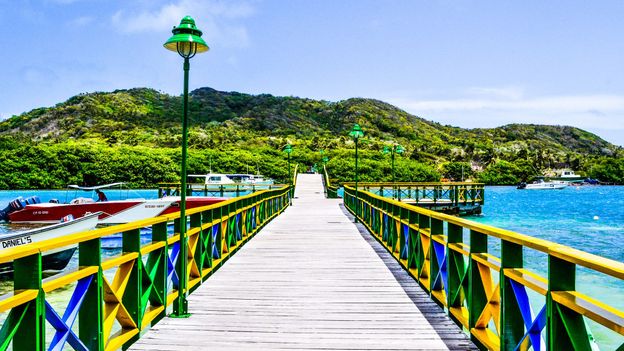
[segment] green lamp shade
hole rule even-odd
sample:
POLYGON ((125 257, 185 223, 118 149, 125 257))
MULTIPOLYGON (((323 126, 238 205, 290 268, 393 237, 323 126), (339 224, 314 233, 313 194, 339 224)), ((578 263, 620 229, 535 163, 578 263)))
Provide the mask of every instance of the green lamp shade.
POLYGON ((356 123, 349 134, 352 138, 357 139, 364 136, 364 133, 359 125, 359 124, 356 123))
POLYGON ((188 58, 193 56, 197 53, 207 52, 209 48, 205 41, 201 37, 203 32, 196 27, 194 19, 189 16, 185 16, 181 21, 180 25, 172 29, 173 36, 168 39, 164 45, 165 48, 172 51, 177 52, 182 56, 188 58))
POLYGON ((383 154, 387 154, 391 152, 389 147, 388 146, 384 146, 382 152, 383 154))
POLYGON ((406 150, 400 145, 396 145, 395 148, 395 152, 399 154, 401 154, 406 150))
POLYGON ((287 153, 288 154, 290 154, 292 151, 292 146, 289 144, 287 144, 283 149, 283 151, 287 153))

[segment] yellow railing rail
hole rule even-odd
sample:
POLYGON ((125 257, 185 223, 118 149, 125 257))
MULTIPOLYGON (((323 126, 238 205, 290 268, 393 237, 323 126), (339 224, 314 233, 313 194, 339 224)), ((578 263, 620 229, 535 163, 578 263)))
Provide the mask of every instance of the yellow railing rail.
POLYGON ((323 165, 323 181, 325 194, 327 198, 337 198, 339 197, 337 191, 338 191, 338 187, 331 184, 331 182, 325 165, 323 165))
MULTIPOLYGON (((604 274, 621 286, 624 279, 624 263, 605 258, 545 240, 413 206, 366 191, 357 191, 351 186, 345 185, 344 201, 346 206, 393 255, 415 280, 430 294, 432 299, 447 310, 450 318, 470 332, 472 340, 481 348, 495 350, 525 350, 531 347, 535 350, 591 350, 594 341, 585 318, 602 325, 619 335, 620 344, 624 333, 624 312, 577 290, 577 266, 585 267, 595 275, 604 274), (525 253, 537 261, 535 251, 544 255, 542 267, 548 267, 547 277, 541 276, 536 270, 525 267, 525 253), (536 305, 542 306, 536 314, 531 308, 536 305), (500 255, 494 255, 500 249, 500 255)), ((624 346, 616 344, 606 346, 615 348, 624 346)), ((617 295, 624 296, 624 291, 618 290, 617 295)))

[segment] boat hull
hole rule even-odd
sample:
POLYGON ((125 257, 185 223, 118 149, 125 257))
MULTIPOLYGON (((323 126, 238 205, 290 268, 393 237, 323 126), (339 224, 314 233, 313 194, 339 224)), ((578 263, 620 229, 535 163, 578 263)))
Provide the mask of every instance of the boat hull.
MULTIPOLYGON (((121 224, 179 211, 180 197, 166 197, 159 199, 147 200, 141 199, 69 204, 47 203, 31 204, 27 205, 22 209, 9 214, 9 221, 13 223, 38 223, 45 224, 58 222, 64 217, 68 215, 78 218, 90 213, 101 212, 99 216, 99 224, 110 225, 121 224)), ((187 209, 204 206, 220 202, 226 199, 217 197, 187 197, 187 209)))
POLYGON ((530 190, 560 190, 565 188, 569 185, 565 184, 527 184, 525 188, 523 189, 530 190))
MULTIPOLYGON (((64 269, 68 264, 77 248, 73 247, 68 249, 63 250, 53 253, 42 255, 42 271, 60 271, 64 269)), ((0 276, 4 276, 13 274, 14 270, 13 262, 8 262, 0 264, 0 276)))
MULTIPOLYGON (((90 230, 95 228, 98 222, 98 217, 100 213, 94 213, 83 217, 66 222, 60 223, 45 227, 28 230, 0 237, 0 250, 5 250, 34 243, 36 243, 66 235, 68 235, 90 230)), ((76 244, 44 252, 42 256, 42 268, 44 271, 49 270, 61 270, 66 267, 77 247, 76 244)), ((0 265, 0 275, 5 274, 13 273, 13 262, 7 262, 0 265)))

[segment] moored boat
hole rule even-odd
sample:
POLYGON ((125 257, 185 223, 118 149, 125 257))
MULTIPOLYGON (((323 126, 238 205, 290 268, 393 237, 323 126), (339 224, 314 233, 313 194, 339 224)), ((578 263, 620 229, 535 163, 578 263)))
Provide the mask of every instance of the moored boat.
MULTIPOLYGON (((144 199, 140 198, 134 199, 103 201, 97 201, 87 197, 78 197, 67 203, 52 202, 46 203, 41 203, 38 197, 34 196, 26 199, 18 198, 10 202, 6 208, 0 211, 0 219, 14 223, 56 223, 66 216, 71 215, 75 218, 81 217, 88 213, 101 212, 99 216, 99 224, 120 224, 179 211, 180 197, 165 197, 157 199, 144 199)), ((187 209, 209 205, 226 200, 220 197, 201 197, 187 197, 187 209)), ((85 191, 97 191, 102 194, 102 189, 106 189, 123 183, 116 183, 106 185, 91 187, 70 186, 70 188, 85 191)))
POLYGON ((264 177, 263 175, 257 174, 227 174, 228 177, 233 180, 237 183, 243 184, 258 185, 269 185, 275 183, 272 179, 264 177))
MULTIPOLYGON (((64 222, 57 223, 52 225, 0 236, 0 250, 8 250, 8 249, 59 237, 93 229, 96 227, 100 213, 95 212, 76 219, 72 218, 64 222)), ((63 270, 67 265, 78 245, 74 245, 69 247, 60 248, 45 252, 42 256, 42 270, 63 270)), ((12 273, 13 269, 13 262, 7 262, 0 265, 0 275, 12 273)))
POLYGON ((565 181, 545 181, 542 177, 538 177, 537 180, 532 183, 520 183, 517 187, 517 189, 536 190, 558 190, 566 188, 570 184, 565 181))

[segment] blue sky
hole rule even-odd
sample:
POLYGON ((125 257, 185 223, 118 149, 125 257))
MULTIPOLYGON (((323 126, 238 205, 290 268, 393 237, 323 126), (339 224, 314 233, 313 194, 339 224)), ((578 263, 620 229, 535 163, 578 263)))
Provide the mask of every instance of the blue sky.
POLYGON ((0 47, 0 119, 38 107, 53 105, 79 93, 139 87, 151 87, 170 94, 180 94, 182 89, 182 60, 161 46, 182 17, 188 14, 194 17, 212 50, 191 60, 191 89, 207 86, 220 90, 306 97, 335 101, 352 97, 367 97, 387 101, 423 118, 461 127, 493 127, 511 123, 529 123, 571 125, 589 130, 614 143, 624 145, 624 23, 624 1, 456 1, 446 0, 364 1, 245 0, 211 1, 186 0, 152 1, 44 0, 40 1, 0 0, 0 47))

